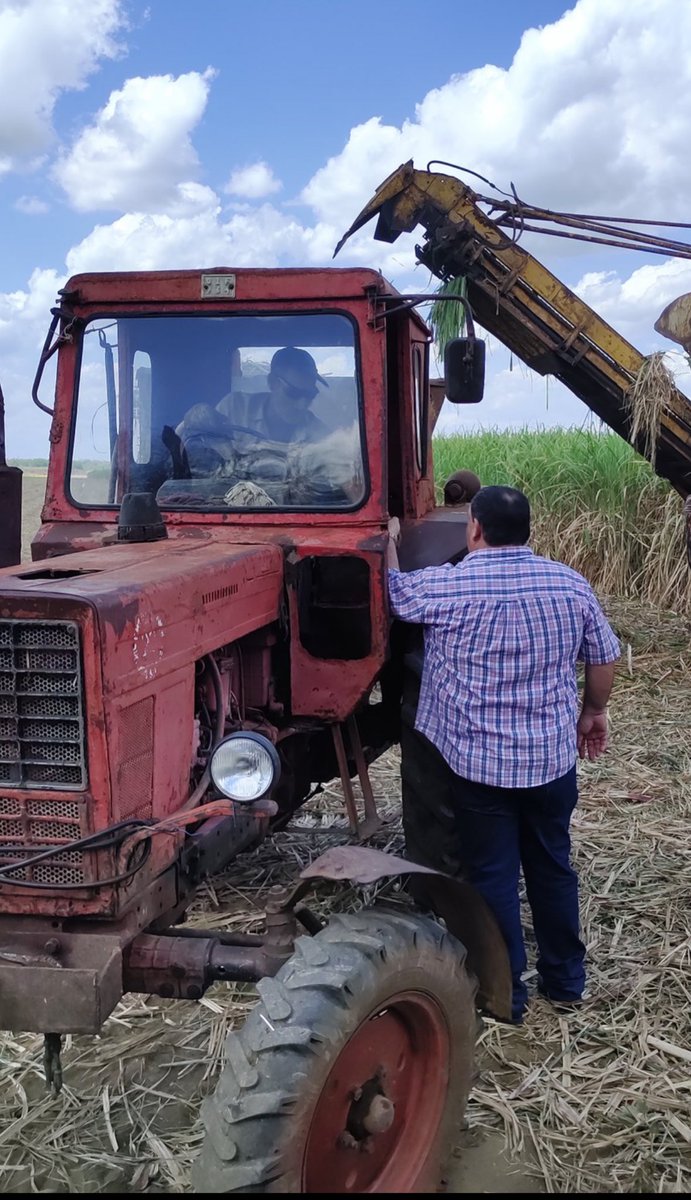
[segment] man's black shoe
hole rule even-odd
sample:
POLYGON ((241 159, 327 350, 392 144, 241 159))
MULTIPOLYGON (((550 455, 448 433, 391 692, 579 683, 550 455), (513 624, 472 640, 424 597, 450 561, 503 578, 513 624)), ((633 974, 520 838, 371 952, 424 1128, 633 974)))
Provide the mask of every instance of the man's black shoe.
POLYGON ((584 1000, 583 996, 577 997, 564 997, 551 994, 542 984, 538 983, 537 989, 538 995, 549 1002, 556 1010, 562 1010, 566 1012, 579 1009, 583 1006, 584 1000))

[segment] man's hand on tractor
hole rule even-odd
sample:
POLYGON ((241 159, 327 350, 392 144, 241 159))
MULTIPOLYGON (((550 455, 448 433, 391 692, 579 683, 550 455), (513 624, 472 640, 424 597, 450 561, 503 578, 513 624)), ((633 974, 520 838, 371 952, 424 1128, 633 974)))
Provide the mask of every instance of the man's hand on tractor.
POLYGON ((400 541, 400 523, 398 517, 394 517, 389 520, 388 528, 389 540, 387 550, 387 567, 394 569, 399 569, 399 564, 397 547, 400 541))

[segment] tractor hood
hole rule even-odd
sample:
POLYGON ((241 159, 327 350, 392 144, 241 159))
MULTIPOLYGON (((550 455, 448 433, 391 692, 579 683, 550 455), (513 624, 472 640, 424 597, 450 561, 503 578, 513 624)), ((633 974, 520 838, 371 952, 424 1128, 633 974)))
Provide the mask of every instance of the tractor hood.
POLYGON ((94 615, 98 629, 106 691, 128 689, 190 664, 190 650, 195 658, 278 620, 283 583, 283 553, 274 545, 226 546, 213 542, 202 545, 169 539, 152 543, 118 544, 0 570, 0 619, 59 619, 63 615, 77 620, 82 606, 94 615))

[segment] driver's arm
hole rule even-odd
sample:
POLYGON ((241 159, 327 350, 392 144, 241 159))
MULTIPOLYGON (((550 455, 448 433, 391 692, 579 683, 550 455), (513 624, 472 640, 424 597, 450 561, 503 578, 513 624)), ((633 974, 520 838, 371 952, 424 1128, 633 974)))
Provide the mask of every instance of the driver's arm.
POLYGON ((232 426, 256 428, 254 423, 261 413, 261 408, 251 402, 258 398, 242 391, 232 391, 223 396, 216 406, 216 411, 232 426))

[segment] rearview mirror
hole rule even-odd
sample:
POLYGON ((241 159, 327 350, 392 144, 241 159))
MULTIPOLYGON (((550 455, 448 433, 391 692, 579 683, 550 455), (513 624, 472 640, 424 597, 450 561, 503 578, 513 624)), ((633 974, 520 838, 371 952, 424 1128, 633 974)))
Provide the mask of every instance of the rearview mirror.
POLYGON ((469 404, 481 402, 484 392, 486 343, 473 337, 455 338, 447 344, 444 357, 446 388, 446 398, 454 404, 469 404))

